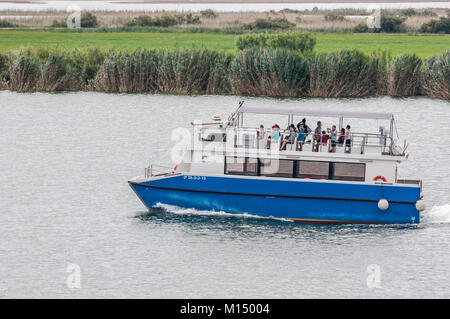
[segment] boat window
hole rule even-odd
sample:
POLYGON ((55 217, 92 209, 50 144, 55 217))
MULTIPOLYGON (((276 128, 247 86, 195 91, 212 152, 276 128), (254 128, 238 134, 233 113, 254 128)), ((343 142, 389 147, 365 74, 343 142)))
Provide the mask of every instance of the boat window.
POLYGON ((256 176, 258 172, 258 160, 255 158, 250 158, 226 157, 225 170, 225 174, 248 175, 256 176))
POLYGON ((258 159, 254 158, 246 158, 245 167, 245 175, 250 175, 254 176, 258 175, 258 159))
POLYGON ((297 164, 297 172, 296 177, 302 178, 321 179, 328 179, 329 173, 329 162, 313 161, 299 161, 297 164))
POLYGON ((333 170, 332 179, 338 180, 361 181, 365 180, 365 163, 333 163, 333 170))
POLYGON ((225 174, 243 174, 244 170, 245 158, 230 157, 226 157, 225 170, 225 174))
POLYGON ((265 176, 288 177, 293 177, 294 167, 294 161, 290 160, 283 160, 265 159, 261 159, 261 175, 265 176))

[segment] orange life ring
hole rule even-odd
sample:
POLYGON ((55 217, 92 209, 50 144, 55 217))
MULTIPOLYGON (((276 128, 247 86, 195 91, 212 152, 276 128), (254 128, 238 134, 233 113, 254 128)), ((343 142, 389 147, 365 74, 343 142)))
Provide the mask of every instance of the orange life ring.
POLYGON ((172 173, 173 175, 178 167, 178 164, 176 164, 172 170, 171 174, 172 173))
POLYGON ((379 176, 375 176, 373 179, 373 181, 378 181, 376 180, 380 179, 384 182, 387 182, 387 179, 382 175, 377 175, 379 176))

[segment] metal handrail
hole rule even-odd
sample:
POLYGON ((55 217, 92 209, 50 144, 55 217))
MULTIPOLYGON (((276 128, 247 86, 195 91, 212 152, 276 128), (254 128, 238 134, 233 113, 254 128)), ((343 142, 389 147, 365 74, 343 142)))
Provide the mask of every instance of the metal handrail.
POLYGON ((159 176, 162 175, 170 174, 172 170, 172 168, 165 166, 154 164, 150 164, 149 166, 145 168, 145 177, 159 176), (154 172, 158 173, 159 174, 154 174, 154 172))
MULTIPOLYGON (((351 148, 360 147, 360 151, 362 155, 368 150, 366 149, 375 147, 380 149, 383 154, 391 154, 392 137, 378 133, 367 133, 353 132, 350 134, 351 148)), ((258 148, 267 146, 267 137, 272 134, 273 130, 269 129, 264 129, 265 135, 264 139, 255 139, 260 128, 250 128, 234 127, 234 147, 239 148, 244 146, 244 136, 247 134, 255 135, 253 145, 248 148, 258 148)), ((282 142, 282 135, 290 134, 289 130, 280 129, 280 139, 282 142)), ((312 151, 315 151, 315 147, 317 143, 317 139, 313 138, 311 140, 311 145, 312 151)), ((313 137, 317 136, 314 132, 308 133, 301 133, 305 135, 305 144, 309 135, 313 137)), ((321 141, 324 134, 316 134, 321 141)), ((294 143, 298 144, 298 133, 294 143)), ((330 145, 331 135, 327 142, 330 145)), ((337 141, 340 136, 336 136, 337 141)), ((294 150, 298 150, 297 145, 294 150)), ((199 130, 200 135, 201 137, 201 129, 199 130)), ((342 143, 338 143, 338 145, 342 145, 342 143)), ((343 144, 345 147, 345 140, 343 144)), ((247 142, 245 145, 249 145, 247 142)))

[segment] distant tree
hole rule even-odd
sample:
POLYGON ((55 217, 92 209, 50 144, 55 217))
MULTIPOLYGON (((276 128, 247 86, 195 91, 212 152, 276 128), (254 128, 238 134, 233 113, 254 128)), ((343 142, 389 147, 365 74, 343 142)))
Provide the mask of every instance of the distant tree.
POLYGON ((404 24, 405 19, 403 18, 382 14, 381 17, 381 32, 392 33, 397 33, 405 31, 404 24))
POLYGON ((175 16, 166 14, 164 14, 154 19, 154 26, 164 27, 168 27, 173 26, 178 24, 178 20, 175 16))
POLYGON ((2 19, 0 19, 0 28, 10 28, 18 26, 6 20, 2 19))
POLYGON ((412 8, 407 8, 409 9, 404 9, 400 10, 400 14, 403 16, 410 17, 415 15, 418 13, 412 8))
POLYGON ((374 29, 369 29, 368 25, 366 24, 368 23, 361 23, 357 25, 353 28, 353 32, 356 33, 366 33, 370 31, 368 30, 372 30, 374 29))
POLYGON ((217 18, 218 14, 213 10, 212 9, 208 9, 206 10, 200 11, 201 16, 204 18, 209 19, 213 19, 217 18))
POLYGON ((190 13, 185 16, 185 23, 188 24, 201 24, 201 21, 200 16, 194 16, 194 15, 190 13))
POLYGON ((342 15, 334 13, 330 13, 326 15, 325 14, 324 19, 327 21, 344 21, 345 19, 344 15, 342 15))
POLYGON ((405 18, 397 17, 385 14, 382 14, 380 20, 380 28, 369 28, 366 23, 359 24, 353 28, 353 32, 358 33, 370 32, 373 33, 385 32, 388 33, 396 33, 405 32, 406 29, 404 25, 405 18))
POLYGON ((94 28, 98 27, 99 23, 98 25, 97 17, 91 13, 89 12, 83 12, 81 15, 80 25, 84 28, 94 28))
POLYGON ((268 18, 267 19, 263 18, 259 18, 254 21, 254 22, 247 24, 244 26, 246 29, 253 30, 265 30, 280 29, 282 30, 292 28, 296 25, 295 24, 290 22, 285 18, 278 18, 274 19, 268 18))
POLYGON ((57 28, 65 28, 67 27, 67 23, 66 21, 62 21, 55 19, 54 19, 51 25, 50 26, 50 27, 57 28))
POLYGON ((439 33, 450 34, 450 17, 442 17, 438 20, 432 20, 426 23, 422 24, 421 29, 420 27, 420 32, 433 33, 439 33))

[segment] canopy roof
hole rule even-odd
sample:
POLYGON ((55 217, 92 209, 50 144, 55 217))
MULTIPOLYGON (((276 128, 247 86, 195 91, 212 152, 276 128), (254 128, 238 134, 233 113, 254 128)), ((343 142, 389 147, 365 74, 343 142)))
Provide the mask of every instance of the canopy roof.
POLYGON ((331 110, 327 111, 315 110, 297 109, 275 108, 270 109, 262 107, 252 107, 244 106, 239 109, 239 113, 271 114, 284 115, 305 116, 328 117, 358 118, 371 119, 387 120, 391 120, 392 114, 390 113, 384 113, 362 112, 339 111, 331 110))

